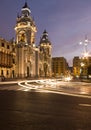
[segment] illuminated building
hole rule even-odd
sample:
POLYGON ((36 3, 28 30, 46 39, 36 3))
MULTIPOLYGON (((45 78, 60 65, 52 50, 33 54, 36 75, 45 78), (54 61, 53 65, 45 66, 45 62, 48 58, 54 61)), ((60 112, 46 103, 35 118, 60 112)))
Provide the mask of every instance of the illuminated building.
POLYGON ((80 75, 80 67, 81 67, 80 63, 80 59, 77 55, 77 57, 74 57, 73 60, 73 74, 75 77, 79 77, 80 75))
POLYGON ((87 78, 87 77, 91 75, 91 71, 90 73, 91 69, 91 57, 84 57, 80 58, 78 57, 74 57, 73 62, 73 73, 75 77, 87 78))
POLYGON ((45 30, 40 40, 39 46, 36 46, 35 42, 36 38, 36 34, 37 30, 34 19, 33 19, 31 15, 31 11, 26 1, 25 4, 22 8, 21 11, 21 15, 17 14, 16 24, 14 29, 15 29, 16 36, 15 41, 9 42, 1 38, 0 41, 0 76, 3 75, 7 78, 16 78, 35 77, 51 77, 51 47, 52 49, 51 43, 48 38, 48 34, 45 30))
POLYGON ((35 38, 37 30, 35 23, 35 22, 32 17, 31 14, 30 8, 28 6, 26 1, 25 4, 22 8, 21 11, 21 15, 18 15, 17 17, 15 29, 16 33, 16 56, 16 77, 21 77, 19 78, 28 77, 45 76, 43 77, 51 76, 51 44, 49 40, 48 39, 48 34, 45 30, 42 37, 40 41, 40 43, 38 47, 36 47, 35 42, 35 38))
POLYGON ((52 47, 51 43, 48 38, 48 33, 46 31, 45 29, 40 40, 39 49, 40 47, 40 60, 39 67, 40 65, 39 72, 40 76, 49 77, 51 77, 51 61, 52 63, 51 52, 52 47))
POLYGON ((52 60, 52 76, 57 77, 65 76, 68 70, 68 65, 66 59, 63 57, 53 57, 52 60))
POLYGON ((5 76, 7 78, 13 78, 16 76, 15 72, 16 66, 16 58, 15 60, 16 56, 15 49, 15 44, 13 42, 9 42, 2 38, 0 38, 0 75, 5 76))
POLYGON ((37 29, 35 23, 35 22, 32 17, 31 14, 30 8, 28 6, 26 2, 25 1, 25 5, 22 7, 21 11, 21 15, 19 15, 18 14, 15 28, 16 34, 16 48, 17 52, 16 53, 17 57, 16 62, 16 67, 17 77, 32 77, 36 76, 38 72, 36 74, 36 54, 38 50, 36 47, 35 42, 35 35, 37 31, 37 29))

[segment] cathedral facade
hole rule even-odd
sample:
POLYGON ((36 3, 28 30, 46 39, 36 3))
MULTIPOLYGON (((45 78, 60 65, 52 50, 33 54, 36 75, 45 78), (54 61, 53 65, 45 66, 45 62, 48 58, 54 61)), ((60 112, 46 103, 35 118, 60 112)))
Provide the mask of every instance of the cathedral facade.
POLYGON ((16 35, 16 46, 15 44, 16 52, 16 72, 15 70, 17 79, 18 78, 31 77, 50 77, 51 75, 51 47, 52 49, 51 43, 48 39, 48 34, 45 29, 40 40, 40 42, 38 46, 36 46, 35 42, 36 38, 37 28, 33 19, 31 15, 31 11, 29 7, 28 6, 27 2, 24 3, 26 4, 22 7, 21 11, 21 15, 18 15, 16 21, 15 29, 16 35))

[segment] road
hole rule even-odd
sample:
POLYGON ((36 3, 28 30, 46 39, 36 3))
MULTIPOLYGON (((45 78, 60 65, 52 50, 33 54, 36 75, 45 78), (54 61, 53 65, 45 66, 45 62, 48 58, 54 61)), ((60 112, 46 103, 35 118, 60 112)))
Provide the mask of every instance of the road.
POLYGON ((61 82, 61 86, 60 86, 59 81, 55 81, 58 83, 56 85, 53 81, 54 86, 49 87, 47 86, 47 82, 40 83, 42 87, 40 89, 38 84, 35 85, 35 81, 33 81, 33 85, 38 86, 36 87, 32 87, 30 81, 25 81, 17 83, 24 86, 20 86, 14 83, 10 85, 6 84, 8 83, 2 85, 1 83, 0 88, 0 130, 90 130, 91 128, 91 108, 90 89, 90 84, 81 83, 67 83, 61 82), (78 93, 77 95, 77 89, 75 94, 74 92, 73 95, 65 95, 73 92, 73 85, 75 89, 76 85, 79 84, 78 87, 79 89, 79 85, 84 88, 88 87, 89 89, 89 95, 86 91, 86 93, 78 93), (65 94, 63 94, 63 89, 64 87, 65 92, 65 94), (68 87, 69 89, 71 91, 68 91, 68 87), (62 90, 60 87, 63 87, 62 90))
POLYGON ((7 90, 22 91, 28 91, 32 92, 30 91, 35 90, 35 92, 39 92, 54 93, 59 94, 70 95, 74 96, 89 97, 90 99, 91 95, 91 83, 79 82, 65 82, 58 80, 54 79, 50 80, 52 79, 45 79, 43 80, 28 80, 13 82, 15 81, 9 82, 2 82, 0 83, 1 85, 0 90, 7 90), (12 86, 13 83, 13 88, 12 86), (2 87, 3 86, 5 87, 2 87))

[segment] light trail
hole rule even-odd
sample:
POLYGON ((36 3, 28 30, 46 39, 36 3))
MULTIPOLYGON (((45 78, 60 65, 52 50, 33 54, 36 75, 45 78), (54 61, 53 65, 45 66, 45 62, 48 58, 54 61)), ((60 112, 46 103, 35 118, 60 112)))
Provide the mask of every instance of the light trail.
MULTIPOLYGON (((75 94, 71 93, 65 92, 65 89, 64 91, 60 91, 54 88, 56 88, 55 86, 53 89, 52 85, 56 84, 53 82, 57 82, 54 80, 50 81, 52 80, 48 81, 50 80, 32 80, 30 81, 22 81, 17 84, 20 85, 22 88, 23 86, 24 91, 29 91, 33 89, 37 89, 36 90, 35 92, 39 92, 50 93, 58 94, 70 96, 78 97, 87 98, 91 98, 91 96, 89 95, 84 95, 83 93, 79 94, 77 94, 73 93, 75 94), (40 87, 36 85, 32 84, 28 84, 34 82, 41 84, 40 85, 40 87), (45 90, 45 86, 46 84, 46 88, 45 90), (25 85, 22 84, 26 83, 25 84, 25 85)), ((86 83, 82 83, 83 86, 83 84, 86 85, 86 83)), ((80 84, 81 83, 78 83, 74 85, 80 84)), ((61 84, 61 83, 59 84, 60 86, 61 84)), ((67 82, 66 86, 68 84, 67 82)), ((63 84, 63 81, 62 83, 63 84)), ((65 83, 64 84, 65 86, 65 83)), ((73 86, 73 83, 72 84, 73 86)))
POLYGON ((0 82, 0 85, 7 84, 15 84, 19 82, 20 81, 6 81, 4 82, 0 82))
POLYGON ((77 82, 66 82, 60 81, 56 79, 47 79, 43 80, 29 80, 17 81, 1 82, 0 81, 0 85, 9 84, 15 84, 15 83, 19 85, 20 87, 19 89, 17 86, 13 87, 12 86, 10 87, 11 86, 7 87, 3 87, 3 88, 1 86, 0 90, 4 90, 5 89, 10 90, 14 90, 27 91, 36 90, 33 92, 41 92, 50 93, 59 94, 71 96, 82 97, 87 98, 91 98, 90 93, 91 95, 91 83, 77 82))
POLYGON ((79 104, 80 106, 91 107, 91 104, 79 104))

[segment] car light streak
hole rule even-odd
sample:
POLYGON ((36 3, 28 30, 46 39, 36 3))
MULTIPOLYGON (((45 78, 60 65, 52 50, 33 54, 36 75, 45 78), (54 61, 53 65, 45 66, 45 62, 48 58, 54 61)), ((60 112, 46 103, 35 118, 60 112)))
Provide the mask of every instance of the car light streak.
POLYGON ((3 82, 0 82, 1 86, 3 84, 14 84, 19 82, 17 81, 11 81, 5 82, 7 81, 3 82))
POLYGON ((91 107, 91 104, 79 104, 80 106, 91 107))
POLYGON ((25 85, 29 86, 30 89, 37 89, 39 87, 37 86, 36 86, 32 84, 32 85, 28 83, 31 81, 27 81, 26 80, 25 85))
MULTIPOLYGON (((52 89, 52 85, 55 85, 53 84, 57 85, 55 84, 56 80, 33 80, 29 81, 22 81, 17 84, 24 88, 23 92, 24 91, 28 91, 32 89, 36 89, 35 93, 36 92, 40 92, 49 93, 60 94, 70 96, 80 97, 85 98, 91 98, 91 96, 86 95, 82 95, 82 93, 80 94, 74 94, 66 92, 65 93, 65 89, 64 91, 60 91, 56 89, 52 89), (34 85, 32 84, 32 85, 28 83, 31 83, 33 82, 40 83, 38 84, 42 87, 36 86, 38 85, 34 85), (45 90, 45 84, 47 88, 45 90), (26 83, 25 84, 25 85, 22 84, 26 83), (41 88, 43 89, 40 89, 41 88)), ((74 83, 71 84, 74 86, 74 83)), ((60 86, 61 84, 61 83, 59 84, 60 86)), ((76 86, 77 88, 77 83, 76 86)), ((63 84, 63 81, 62 83, 63 84)), ((64 84, 65 86, 65 83, 64 84)))
POLYGON ((64 92, 56 91, 52 91, 50 90, 46 92, 50 93, 59 94, 63 95, 76 97, 87 98, 91 98, 91 96, 86 95, 74 94, 64 92))
POLYGON ((21 81, 17 83, 19 84, 18 85, 24 88, 23 89, 21 88, 17 90, 29 91, 29 87, 25 85, 21 84, 27 82, 25 81, 21 81))

